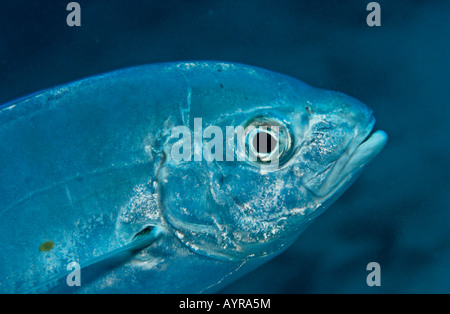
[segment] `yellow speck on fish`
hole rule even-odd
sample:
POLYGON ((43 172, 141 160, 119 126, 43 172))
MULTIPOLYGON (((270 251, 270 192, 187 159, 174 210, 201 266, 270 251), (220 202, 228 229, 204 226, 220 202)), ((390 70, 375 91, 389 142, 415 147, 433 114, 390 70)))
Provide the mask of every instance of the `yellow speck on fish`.
POLYGON ((55 243, 52 241, 47 241, 40 245, 39 249, 41 252, 45 252, 49 251, 54 247, 55 243))

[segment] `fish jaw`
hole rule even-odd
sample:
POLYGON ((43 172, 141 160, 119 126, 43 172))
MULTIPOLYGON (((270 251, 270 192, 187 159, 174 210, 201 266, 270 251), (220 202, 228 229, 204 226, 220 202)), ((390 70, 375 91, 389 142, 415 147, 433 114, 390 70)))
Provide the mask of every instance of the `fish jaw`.
POLYGON ((388 139, 388 136, 386 132, 380 130, 370 134, 372 127, 370 127, 369 136, 364 136, 362 142, 361 139, 349 148, 349 154, 343 155, 340 159, 334 166, 320 190, 318 194, 321 196, 326 197, 336 193, 337 190, 345 190, 356 178, 360 174, 362 169, 368 164, 382 151, 386 144, 388 139), (351 148, 352 146, 357 148, 351 148))
POLYGON ((385 131, 380 130, 371 134, 365 141, 360 144, 347 163, 343 171, 344 174, 348 173, 349 174, 353 173, 357 171, 365 166, 377 156, 385 146, 388 140, 388 136, 385 131))

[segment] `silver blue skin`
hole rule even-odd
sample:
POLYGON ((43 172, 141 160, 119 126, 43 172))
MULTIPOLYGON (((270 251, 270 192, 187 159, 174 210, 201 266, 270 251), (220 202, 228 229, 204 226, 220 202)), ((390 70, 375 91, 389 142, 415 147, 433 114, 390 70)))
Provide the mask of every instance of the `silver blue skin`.
MULTIPOLYGON (((279 254, 297 239, 300 233, 340 196, 366 165, 381 151, 388 138, 382 130, 371 134, 375 121, 371 110, 359 101, 341 93, 313 88, 295 79, 269 71, 245 65, 217 62, 184 62, 140 66, 90 78, 44 91, 0 107, 0 293, 189 293, 213 292, 279 254), (277 142, 278 166, 265 162, 262 155, 257 160, 211 161, 175 161, 171 152, 178 139, 171 136, 174 127, 184 125, 193 130, 195 118, 202 118, 204 129, 212 124, 225 130, 227 126, 275 125, 281 130, 277 142), (67 285, 68 264, 72 262, 81 264, 81 287, 67 285), (148 247, 134 246, 135 235, 149 226, 154 229, 148 247), (48 251, 39 251, 40 245, 49 241, 56 245, 48 251)), ((237 147, 252 149, 252 134, 233 137, 237 147)), ((224 137, 224 145, 230 144, 230 138, 224 137)))

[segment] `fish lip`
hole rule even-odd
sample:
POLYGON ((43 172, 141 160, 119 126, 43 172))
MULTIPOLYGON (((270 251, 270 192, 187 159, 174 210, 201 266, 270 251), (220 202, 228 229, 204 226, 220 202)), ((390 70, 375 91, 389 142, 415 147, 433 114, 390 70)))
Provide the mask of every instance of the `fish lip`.
POLYGON ((350 158, 346 166, 350 165, 354 165, 354 168, 357 168, 355 163, 359 164, 360 169, 366 165, 378 155, 385 146, 388 140, 388 136, 386 132, 381 130, 376 131, 372 132, 362 141, 360 143, 357 148, 353 153, 350 158))
POLYGON ((316 195, 327 198, 334 194, 344 186, 349 186, 352 179, 357 176, 365 166, 379 154, 386 144, 388 137, 385 131, 378 130, 373 133, 373 128, 376 120, 372 117, 371 121, 366 126, 363 131, 355 135, 347 150, 336 162, 332 168, 326 180, 319 190, 316 195))

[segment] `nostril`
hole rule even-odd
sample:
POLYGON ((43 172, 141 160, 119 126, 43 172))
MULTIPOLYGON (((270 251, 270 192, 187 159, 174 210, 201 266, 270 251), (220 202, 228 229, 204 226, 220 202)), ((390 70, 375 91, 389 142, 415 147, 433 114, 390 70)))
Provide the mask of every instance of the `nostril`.
POLYGON ((224 181, 224 178, 223 174, 219 173, 221 174, 218 174, 218 181, 220 185, 223 185, 224 181))

